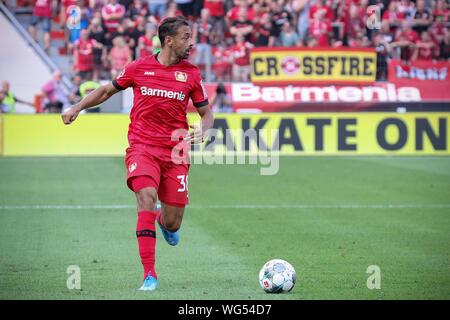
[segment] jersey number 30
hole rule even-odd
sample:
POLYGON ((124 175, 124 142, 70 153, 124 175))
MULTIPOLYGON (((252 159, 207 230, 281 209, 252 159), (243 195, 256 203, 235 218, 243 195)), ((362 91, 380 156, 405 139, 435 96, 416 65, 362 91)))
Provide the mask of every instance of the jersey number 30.
POLYGON ((186 192, 184 191, 188 190, 188 176, 186 175, 178 175, 177 177, 180 181, 180 188, 178 188, 177 192, 186 192))

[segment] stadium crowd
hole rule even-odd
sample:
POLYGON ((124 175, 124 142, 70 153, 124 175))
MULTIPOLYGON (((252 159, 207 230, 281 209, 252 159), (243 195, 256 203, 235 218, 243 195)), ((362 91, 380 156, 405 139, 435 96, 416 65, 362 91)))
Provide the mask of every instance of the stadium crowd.
MULTIPOLYGON (((167 17, 183 15, 192 22, 196 46, 191 58, 193 62, 201 67, 206 81, 249 81, 249 54, 251 47, 375 47, 378 53, 378 80, 386 79, 387 60, 391 58, 429 60, 450 58, 450 8, 448 0, 234 0, 62 0, 57 3, 57 12, 61 26, 66 32, 68 54, 74 55, 73 72, 83 78, 91 76, 95 79, 114 78, 122 68, 133 59, 159 51, 160 43, 156 34, 158 22, 167 17), (373 6, 378 6, 380 23, 372 28, 367 28, 367 16, 377 14, 373 6)), ((52 0, 35 0, 35 5, 32 24, 36 25, 44 15, 51 16, 45 8, 52 0)), ((48 29, 48 23, 43 23, 44 31, 48 29)), ((33 25, 29 32, 35 32, 33 25)))
MULTIPOLYGON (((117 76, 127 63, 137 58, 158 52, 161 46, 157 33, 158 24, 163 18, 184 15, 192 24, 195 47, 190 58, 202 71, 205 82, 249 81, 250 67, 250 50, 254 47, 328 47, 332 48, 347 47, 353 48, 374 47, 377 53, 377 80, 387 80, 388 59, 400 59, 407 62, 413 60, 450 60, 450 0, 224 0, 17 0, 17 4, 32 5, 33 11, 29 28, 30 34, 35 38, 38 24, 44 32, 44 49, 49 49, 51 39, 50 34, 52 26, 64 31, 64 53, 72 58, 72 81, 75 88, 68 98, 70 103, 75 103, 84 95, 98 86, 98 81, 111 79, 117 76), (82 83, 86 85, 80 90, 82 83)), ((42 88, 48 99, 55 94, 50 89, 57 88, 51 81, 42 88)))

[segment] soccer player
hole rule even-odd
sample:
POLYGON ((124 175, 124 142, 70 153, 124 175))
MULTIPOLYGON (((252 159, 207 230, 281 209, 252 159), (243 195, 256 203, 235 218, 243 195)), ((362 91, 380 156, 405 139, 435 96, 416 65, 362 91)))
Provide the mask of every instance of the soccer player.
MULTIPOLYGON (((134 101, 130 116, 131 121, 128 133, 129 146, 126 151, 127 185, 136 194, 138 214, 136 232, 140 257, 144 271, 144 282, 139 290, 154 290, 157 286, 157 275, 155 271, 155 220, 159 225, 163 236, 170 245, 176 245, 179 241, 179 229, 181 225, 185 206, 188 202, 188 176, 189 164, 172 158, 172 151, 179 149, 180 144, 200 143, 213 124, 213 116, 206 93, 203 87, 199 69, 186 61, 193 47, 192 30, 184 17, 172 17, 164 20, 160 25, 158 31, 162 47, 160 53, 141 58, 132 62, 111 82, 97 89, 62 114, 63 123, 71 124, 82 110, 95 106, 103 102, 119 91, 129 87, 134 89, 134 101), (190 130, 186 118, 186 111, 189 98, 191 98, 201 118, 201 125, 190 130), (172 139, 172 133, 180 130, 185 132, 176 139, 172 139), (162 206, 156 205, 158 196, 162 206)), ((175 153, 182 158, 186 156, 188 148, 182 148, 175 153)))

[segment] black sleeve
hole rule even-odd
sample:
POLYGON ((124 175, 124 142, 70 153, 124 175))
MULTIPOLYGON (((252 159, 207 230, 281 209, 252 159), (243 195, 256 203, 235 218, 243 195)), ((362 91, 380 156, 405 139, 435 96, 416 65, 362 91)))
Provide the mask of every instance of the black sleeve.
POLYGON ((209 103, 207 99, 205 100, 200 102, 194 103, 192 104, 197 108, 203 107, 205 106, 209 104, 209 103))
POLYGON ((121 87, 117 82, 115 79, 111 81, 113 82, 112 83, 115 88, 120 91, 124 90, 126 88, 121 87))

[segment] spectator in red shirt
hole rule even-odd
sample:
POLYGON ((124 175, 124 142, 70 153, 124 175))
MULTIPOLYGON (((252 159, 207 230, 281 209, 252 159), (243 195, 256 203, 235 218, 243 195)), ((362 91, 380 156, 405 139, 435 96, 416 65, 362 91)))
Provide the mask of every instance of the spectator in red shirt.
POLYGON ((238 35, 242 35, 244 36, 246 41, 250 41, 251 39, 251 34, 253 30, 253 22, 248 19, 247 8, 243 7, 240 7, 238 14, 238 19, 233 21, 230 30, 231 35, 235 36, 238 35))
POLYGON ((435 10, 433 11, 434 21, 440 23, 444 23, 449 22, 450 18, 450 11, 447 4, 445 0, 437 0, 435 10))
POLYGON ((232 53, 233 61, 232 73, 233 77, 233 81, 243 82, 247 82, 251 79, 249 78, 250 72, 250 50, 253 46, 252 44, 246 41, 243 35, 239 34, 235 36, 235 44, 230 48, 232 53))
POLYGON ((310 35, 317 40, 316 41, 315 46, 320 47, 326 47, 330 46, 330 37, 332 30, 331 24, 329 20, 325 18, 326 11, 322 10, 317 10, 314 16, 314 18, 310 24, 310 35))
POLYGON ((102 44, 97 44, 94 39, 89 39, 89 30, 83 29, 80 34, 80 39, 75 42, 74 45, 73 57, 74 63, 74 72, 78 75, 84 80, 92 78, 92 74, 94 67, 94 47, 100 48, 102 44))
POLYGON ((130 38, 129 42, 128 43, 133 54, 133 60, 136 59, 137 55, 137 49, 139 41, 139 38, 145 35, 146 29, 146 25, 147 23, 145 17, 138 15, 133 21, 129 19, 128 24, 128 34, 130 38))
POLYGON ((369 40, 367 35, 362 31, 358 31, 355 35, 354 37, 349 37, 348 42, 348 47, 353 48, 358 48, 369 47, 371 44, 370 40, 369 40))
POLYGON ((255 25, 254 30, 252 35, 254 40, 253 42, 256 47, 274 47, 276 39, 275 34, 271 20, 271 15, 268 13, 264 13, 261 17, 258 24, 255 25))
POLYGON ((415 51, 412 58, 414 60, 418 60, 431 61, 435 58, 436 48, 437 48, 436 44, 432 39, 429 33, 425 31, 421 33, 421 39, 417 42, 415 51))
POLYGON ((157 38, 157 29, 156 25, 150 23, 146 26, 146 30, 144 35, 139 38, 138 43, 138 57, 143 57, 151 55, 156 53, 159 52, 160 46, 161 48, 160 43, 158 36, 157 38))
POLYGON ((50 49, 50 34, 51 28, 52 6, 52 0, 35 0, 35 3, 32 16, 31 21, 29 28, 29 32, 34 40, 37 41, 37 33, 36 26, 38 23, 42 23, 44 34, 44 50, 48 53, 50 49))
POLYGON ((264 7, 256 0, 248 7, 248 9, 253 15, 253 20, 251 21, 257 22, 261 16, 269 12, 269 9, 266 7, 264 7))
POLYGON ((127 45, 124 38, 120 36, 113 39, 113 47, 109 54, 109 59, 111 66, 111 79, 115 79, 128 63, 132 62, 132 53, 130 49, 127 45))
POLYGON ((412 25, 411 21, 405 20, 402 22, 401 29, 397 30, 397 38, 402 37, 415 44, 416 43, 420 40, 419 35, 412 29, 412 25))
POLYGON ((415 50, 416 44, 419 40, 419 37, 416 32, 412 30, 411 26, 411 22, 407 20, 403 20, 401 29, 397 30, 396 41, 391 44, 391 47, 396 49, 396 58, 399 58, 404 61, 410 61, 415 50))
POLYGON ((366 27, 362 16, 358 6, 357 6, 353 4, 350 7, 349 11, 348 30, 348 36, 351 38, 357 38, 357 36, 360 36, 365 34, 366 27))
POLYGON ((326 5, 326 0, 318 0, 311 6, 310 11, 310 19, 312 19, 313 20, 317 11, 324 11, 323 18, 329 20, 330 22, 334 20, 334 15, 333 11, 330 6, 326 5))
POLYGON ((226 15, 226 21, 228 26, 231 27, 234 21, 238 20, 239 18, 239 12, 242 12, 242 10, 245 10, 246 14, 246 20, 253 21, 255 17, 254 12, 252 7, 249 7, 248 0, 234 0, 234 6, 226 15))
POLYGON ((216 81, 231 81, 231 74, 232 62, 233 58, 232 57, 232 53, 230 49, 226 48, 225 43, 221 43, 213 48, 214 64, 213 62, 212 69, 216 77, 217 77, 216 81))
POLYGON ((102 11, 102 15, 103 21, 107 29, 107 31, 111 33, 116 31, 118 27, 125 15, 126 11, 124 6, 118 3, 118 0, 108 0, 108 3, 103 7, 102 11))
POLYGON ((384 12, 382 16, 382 20, 388 20, 391 28, 395 28, 401 25, 401 21, 405 19, 404 14, 399 12, 397 6, 397 2, 392 0, 389 4, 388 9, 384 12))
POLYGON ((210 18, 213 29, 214 31, 215 29, 216 34, 221 36, 221 40, 223 39, 223 35, 225 30, 225 21, 224 17, 225 15, 224 0, 204 0, 204 8, 210 9, 209 10, 210 14, 210 18))
POLYGON ((400 12, 405 18, 406 19, 413 19, 415 11, 415 4, 409 0, 399 0, 397 6, 399 14, 400 12))
POLYGON ((91 22, 88 29, 89 33, 89 38, 94 39, 97 44, 93 50, 93 74, 92 79, 96 82, 99 78, 103 69, 103 65, 105 64, 106 60, 106 52, 107 54, 106 46, 105 31, 101 23, 101 18, 95 16, 91 22))

